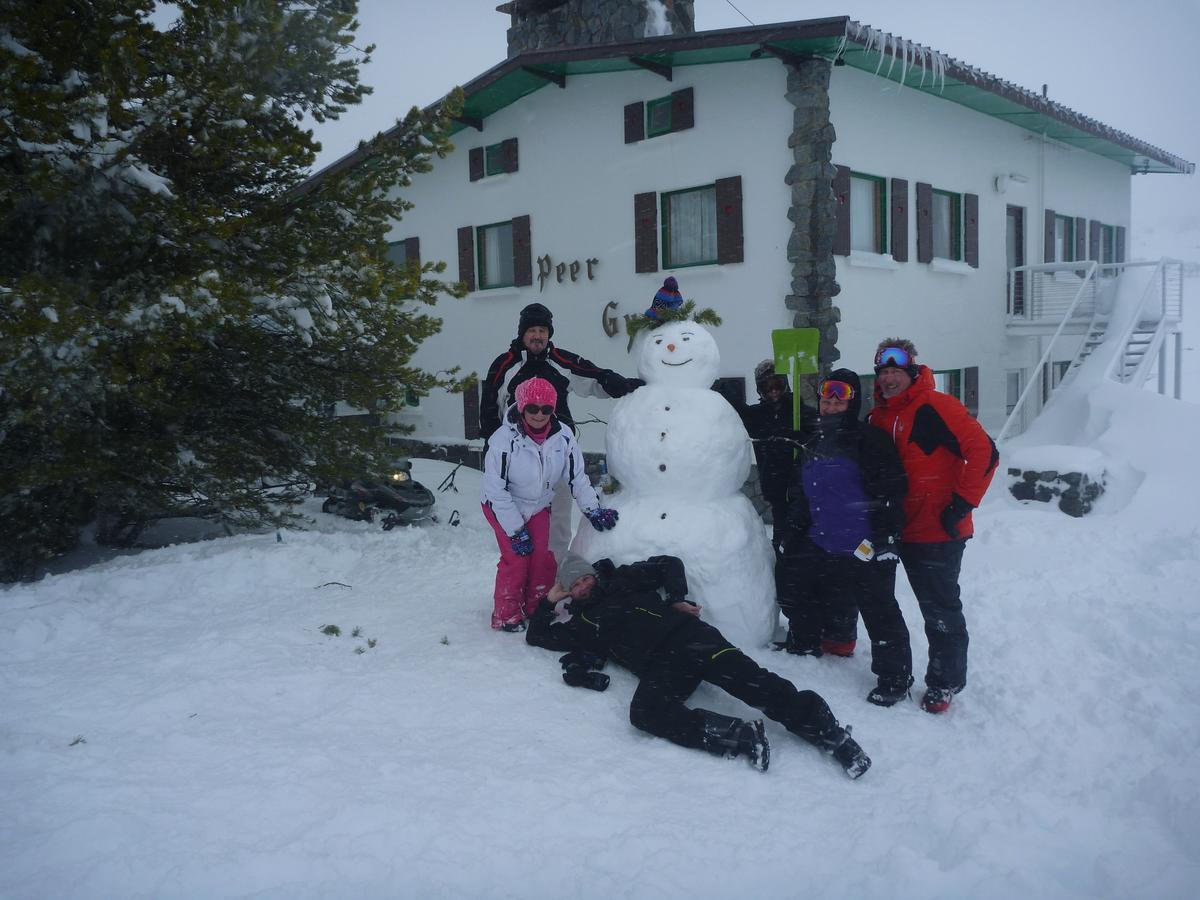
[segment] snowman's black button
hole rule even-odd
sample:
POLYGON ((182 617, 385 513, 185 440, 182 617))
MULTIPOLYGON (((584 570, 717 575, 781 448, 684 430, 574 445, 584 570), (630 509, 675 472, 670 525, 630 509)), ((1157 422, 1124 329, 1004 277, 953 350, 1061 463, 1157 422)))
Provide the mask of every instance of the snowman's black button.
POLYGON ((660 464, 659 467, 659 471, 661 472, 665 472, 666 470, 666 465, 664 464, 660 464))

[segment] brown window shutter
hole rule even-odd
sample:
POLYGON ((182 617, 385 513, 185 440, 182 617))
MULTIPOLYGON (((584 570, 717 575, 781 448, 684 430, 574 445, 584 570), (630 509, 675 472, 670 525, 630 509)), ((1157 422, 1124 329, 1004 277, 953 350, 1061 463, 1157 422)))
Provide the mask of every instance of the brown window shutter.
POLYGON ((916 196, 917 259, 922 264, 931 262, 933 257, 932 208, 932 187, 929 183, 916 182, 916 196))
POLYGON ((1056 214, 1054 210, 1046 208, 1044 220, 1044 248, 1043 263, 1050 263, 1056 262, 1055 243, 1055 228, 1056 214))
POLYGON ((896 261, 903 262, 908 261, 908 183, 906 179, 892 178, 891 183, 891 219, 890 223, 891 233, 891 254, 896 261))
POLYGON ((465 284, 468 290, 473 292, 476 288, 474 238, 474 228, 470 226, 464 226, 457 229, 458 250, 459 281, 465 284))
POLYGON ((1097 220, 1090 220, 1088 237, 1089 251, 1088 258, 1097 262, 1101 261, 1101 253, 1100 248, 1102 223, 1097 220))
POLYGON ((742 181, 740 175, 716 180, 715 189, 717 212, 717 264, 740 263, 744 261, 744 239, 742 205, 742 181))
POLYGON ((671 126, 672 132, 694 128, 694 92, 692 86, 672 93, 671 98, 672 113, 671 126))
POLYGON ((657 238, 658 234, 657 211, 657 196, 655 192, 639 193, 634 196, 635 236, 635 273, 658 272, 658 253, 657 238))
POLYGON ((979 199, 977 195, 966 192, 963 196, 964 214, 964 259, 967 264, 974 268, 979 268, 979 236, 978 232, 979 206, 979 199))
POLYGON ((509 173, 518 171, 518 138, 510 138, 501 142, 501 151, 503 163, 503 171, 509 173))
POLYGON ((1074 257, 1075 261, 1087 259, 1087 219, 1080 217, 1076 217, 1074 221, 1074 257))
POLYGON ((978 397, 979 389, 979 369, 976 365, 963 369, 963 402, 971 416, 978 417, 979 407, 978 397))
POLYGON ((836 171, 832 183, 837 218, 832 253, 839 255, 849 255, 851 247, 850 198, 850 169, 845 166, 836 166, 836 171))
POLYGON ((474 381, 463 391, 464 431, 464 436, 468 441, 481 437, 479 408, 480 404, 479 390, 480 386, 478 381, 474 381))
POLYGON ((512 218, 513 264, 514 286, 528 286, 532 284, 531 220, 529 214, 512 218))
POLYGON ((1125 249, 1126 251, 1126 230, 1124 226, 1117 226, 1115 230, 1115 262, 1123 264, 1126 260, 1125 249))
POLYGON ((645 121, 644 102, 639 101, 625 106, 624 111, 625 144, 633 143, 643 140, 645 136, 645 121))
POLYGON ((413 237, 405 240, 405 257, 408 262, 420 265, 420 257, 419 238, 413 237))
POLYGON ((469 163, 469 171, 470 181, 474 182, 483 178, 485 173, 484 164, 484 147, 471 148, 468 155, 469 163))

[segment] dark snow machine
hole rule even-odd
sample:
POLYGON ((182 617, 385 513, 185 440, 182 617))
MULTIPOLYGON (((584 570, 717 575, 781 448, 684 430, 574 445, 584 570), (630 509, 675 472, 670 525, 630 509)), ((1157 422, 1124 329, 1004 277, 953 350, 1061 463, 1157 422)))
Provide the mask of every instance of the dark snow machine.
POLYGON ((383 530, 389 530, 400 524, 409 524, 433 517, 434 497, 430 491, 411 477, 411 462, 402 459, 386 479, 378 480, 367 478, 352 479, 332 488, 322 506, 323 512, 342 516, 351 520, 373 522, 380 514, 383 530))

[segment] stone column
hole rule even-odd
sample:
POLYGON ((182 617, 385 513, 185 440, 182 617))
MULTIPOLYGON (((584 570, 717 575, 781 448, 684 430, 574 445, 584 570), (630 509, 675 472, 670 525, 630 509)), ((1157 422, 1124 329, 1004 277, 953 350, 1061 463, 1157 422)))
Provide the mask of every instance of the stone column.
POLYGON ((831 300, 840 292, 832 250, 836 230, 837 214, 832 185, 836 170, 832 162, 832 148, 836 135, 829 116, 829 88, 831 62, 815 58, 787 65, 787 100, 794 106, 793 131, 788 141, 793 153, 793 163, 784 181, 791 188, 791 206, 787 215, 794 225, 786 252, 792 267, 791 293, 785 298, 785 305, 794 312, 793 327, 816 328, 820 331, 819 356, 822 373, 827 372, 841 355, 836 346, 840 313, 831 300))

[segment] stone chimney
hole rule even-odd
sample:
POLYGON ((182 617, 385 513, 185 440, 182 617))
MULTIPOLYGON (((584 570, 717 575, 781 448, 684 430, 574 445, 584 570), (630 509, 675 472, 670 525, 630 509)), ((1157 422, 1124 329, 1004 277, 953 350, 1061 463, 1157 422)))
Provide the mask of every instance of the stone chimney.
POLYGON ((657 35, 694 33, 694 0, 511 0, 496 9, 510 15, 510 26, 507 33, 509 58, 527 51, 632 41, 657 35))

